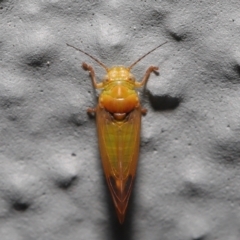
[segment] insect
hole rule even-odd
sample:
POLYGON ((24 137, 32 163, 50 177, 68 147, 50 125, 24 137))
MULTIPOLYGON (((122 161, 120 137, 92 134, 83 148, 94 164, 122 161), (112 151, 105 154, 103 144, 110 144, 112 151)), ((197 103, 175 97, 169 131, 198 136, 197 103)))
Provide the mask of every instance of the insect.
POLYGON ((91 66, 83 62, 82 66, 84 70, 89 71, 92 82, 95 89, 103 89, 99 96, 97 107, 87 109, 87 113, 94 113, 96 116, 100 155, 105 176, 115 207, 118 218, 121 225, 124 221, 127 207, 133 186, 133 182, 135 177, 139 153, 140 138, 141 116, 148 111, 141 106, 137 90, 136 89, 146 85, 151 73, 157 71, 159 67, 150 66, 145 73, 141 81, 137 81, 130 70, 142 59, 168 42, 164 42, 141 57, 128 67, 120 66, 114 66, 109 68, 102 63, 97 59, 84 51, 71 45, 67 45, 83 53, 91 58, 106 70, 106 74, 102 82, 97 82, 94 70, 91 66))

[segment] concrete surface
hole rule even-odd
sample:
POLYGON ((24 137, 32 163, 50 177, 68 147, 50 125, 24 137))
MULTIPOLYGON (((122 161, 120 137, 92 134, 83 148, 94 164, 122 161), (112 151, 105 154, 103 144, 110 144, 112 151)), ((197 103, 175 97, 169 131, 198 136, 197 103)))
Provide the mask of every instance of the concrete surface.
POLYGON ((110 0, 104 1, 22 0, 0 0, 0 131, 0 232, 1 240, 83 240, 88 239, 121 240, 240 240, 240 213, 239 209, 240 187, 240 50, 240 4, 239 0, 227 1, 173 1, 142 1, 110 0), (165 40, 169 42, 137 64, 132 72, 140 80, 149 65, 160 66, 160 74, 151 77, 142 101, 149 113, 143 119, 141 149, 138 172, 125 223, 122 227, 118 223, 103 176, 98 150, 95 121, 87 116, 86 108, 97 104, 89 76, 80 66, 83 61, 93 65, 100 81, 105 71, 89 58, 66 45, 67 42, 81 48, 96 57, 108 66, 121 64, 128 66, 145 53, 165 40))

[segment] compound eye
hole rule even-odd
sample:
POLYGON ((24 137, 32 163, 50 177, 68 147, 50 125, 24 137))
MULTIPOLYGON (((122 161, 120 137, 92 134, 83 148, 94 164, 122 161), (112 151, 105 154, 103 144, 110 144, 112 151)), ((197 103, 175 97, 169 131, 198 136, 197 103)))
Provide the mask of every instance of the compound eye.
POLYGON ((109 82, 110 80, 106 75, 103 79, 103 82, 109 82))
POLYGON ((135 77, 132 75, 129 76, 129 81, 134 82, 136 81, 135 77))

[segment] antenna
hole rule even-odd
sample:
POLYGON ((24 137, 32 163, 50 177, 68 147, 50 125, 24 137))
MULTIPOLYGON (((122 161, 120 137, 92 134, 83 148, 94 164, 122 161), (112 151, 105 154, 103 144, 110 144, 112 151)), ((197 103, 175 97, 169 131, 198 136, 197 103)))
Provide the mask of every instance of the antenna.
POLYGON ((129 70, 134 66, 140 61, 148 55, 154 51, 162 46, 168 42, 169 41, 167 41, 163 43, 153 49, 147 53, 145 54, 132 64, 131 63, 130 67, 128 67, 129 70))
POLYGON ((96 58, 92 56, 86 52, 69 44, 67 42, 66 45, 75 49, 83 53, 91 58, 104 68, 107 72, 108 70, 107 66, 106 66, 102 63, 96 58))

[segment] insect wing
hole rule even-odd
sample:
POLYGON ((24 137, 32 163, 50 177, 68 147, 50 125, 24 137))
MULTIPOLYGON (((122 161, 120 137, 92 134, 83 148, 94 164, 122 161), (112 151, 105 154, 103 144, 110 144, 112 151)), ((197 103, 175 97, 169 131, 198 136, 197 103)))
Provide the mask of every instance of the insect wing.
POLYGON ((103 108, 98 107, 96 111, 99 145, 103 168, 105 175, 114 203, 120 223, 123 223, 130 195, 132 190, 134 177, 135 177, 139 152, 141 117, 141 111, 139 107, 130 112, 123 121, 116 121, 113 116, 103 108))

